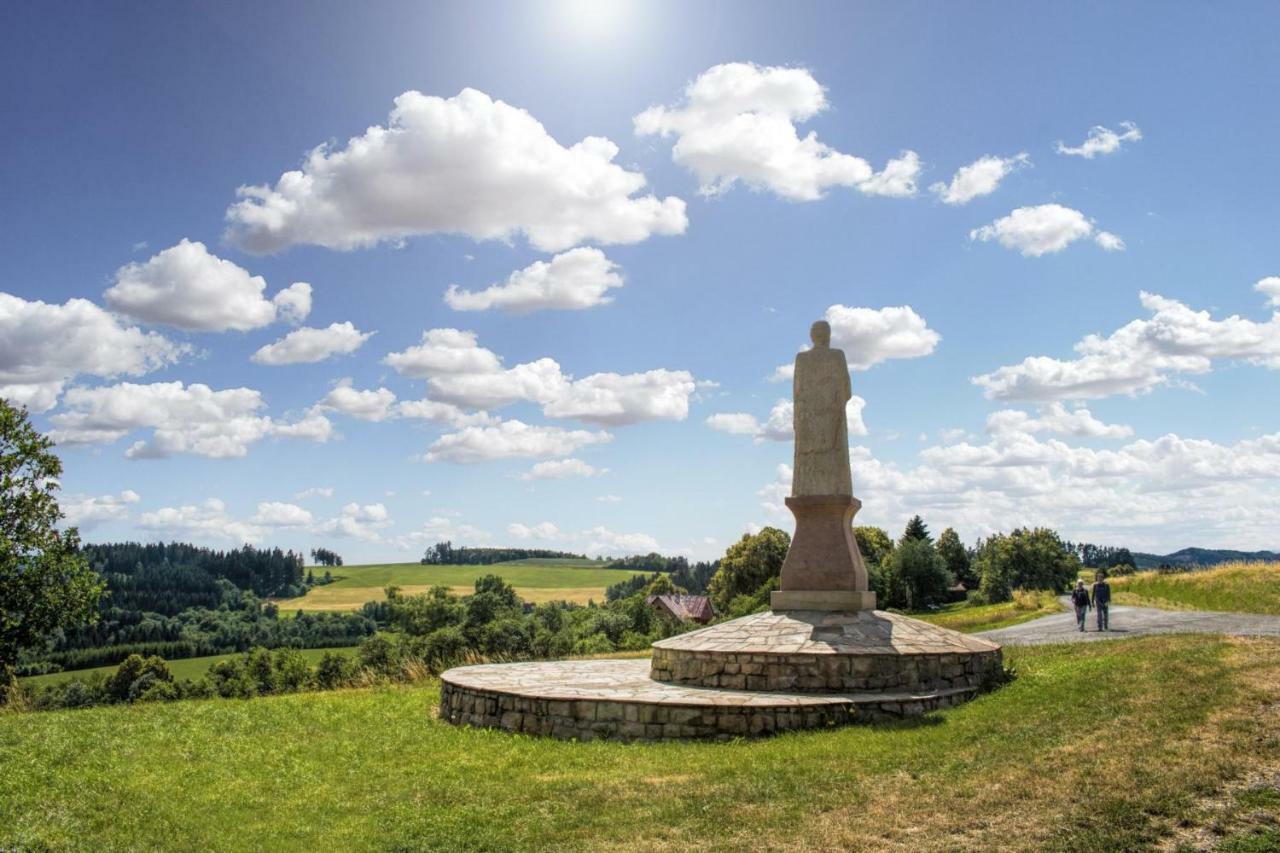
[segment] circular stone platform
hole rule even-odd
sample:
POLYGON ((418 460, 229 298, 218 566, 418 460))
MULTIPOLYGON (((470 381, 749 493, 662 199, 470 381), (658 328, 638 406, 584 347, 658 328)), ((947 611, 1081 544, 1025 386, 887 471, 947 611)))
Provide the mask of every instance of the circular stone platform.
POLYGON ((1002 670, 1002 655, 998 644, 894 613, 868 610, 855 612, 785 611, 759 613, 655 642, 650 675, 654 680, 703 687, 758 691, 833 692, 903 691, 923 694, 960 689, 978 689, 992 682, 1002 670))
POLYGON ((449 722, 566 739, 652 740, 697 738, 721 739, 913 716, 966 701, 978 692, 975 686, 928 692, 878 690, 874 692, 831 694, 761 692, 696 687, 662 683, 650 679, 650 661, 636 660, 596 660, 477 665, 451 669, 442 675, 441 717, 449 722))

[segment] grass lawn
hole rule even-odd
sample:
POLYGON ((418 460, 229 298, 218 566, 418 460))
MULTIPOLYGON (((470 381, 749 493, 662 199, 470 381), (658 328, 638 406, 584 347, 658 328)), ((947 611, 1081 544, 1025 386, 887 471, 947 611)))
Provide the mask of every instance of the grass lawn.
POLYGON ((250 850, 697 849, 1116 850, 1140 848, 1213 819, 1220 799, 1241 800, 1240 814, 1280 816, 1280 798, 1247 781, 1264 770, 1272 787, 1280 761, 1280 642, 1163 635, 1086 644, 1006 649, 1007 661, 1019 674, 1013 683, 962 707, 912 722, 789 734, 760 741, 643 744, 569 743, 450 726, 435 719, 438 684, 238 700, 212 700, 0 716, 0 848, 250 850))
POLYGON ((948 605, 937 611, 910 613, 912 617, 947 628, 968 633, 1007 627, 1062 611, 1054 593, 1047 591, 1017 591, 1012 601, 986 605, 972 605, 962 602, 948 605))
MULTIPOLYGON (((218 661, 238 657, 241 653, 224 654, 166 661, 171 672, 176 679, 184 679, 197 680, 204 676, 210 666, 218 661)), ((106 666, 25 677, 19 680, 26 686, 36 688, 68 680, 74 677, 84 678, 94 673, 109 675, 117 669, 116 665, 106 666)), ((315 665, 327 651, 354 654, 357 646, 326 649, 305 649, 299 650, 311 665, 315 665)))
POLYGON ((1280 562, 1237 562, 1222 564, 1209 569, 1187 573, 1165 574, 1146 572, 1109 579, 1116 603, 1164 608, 1243 612, 1280 615, 1280 562))
MULTIPOLYGON (((405 594, 421 593, 436 585, 448 586, 459 595, 473 593, 476 579, 488 574, 498 575, 514 587, 521 598, 534 604, 557 599, 585 604, 590 599, 603 602, 606 588, 638 573, 631 570, 607 569, 592 560, 523 560, 484 566, 444 566, 413 563, 347 566, 329 569, 337 579, 334 583, 312 588, 304 597, 278 600, 281 610, 340 611, 358 610, 365 602, 385 600, 384 588, 389 585, 400 586, 405 594)), ((316 574, 323 575, 324 567, 314 567, 316 574)))

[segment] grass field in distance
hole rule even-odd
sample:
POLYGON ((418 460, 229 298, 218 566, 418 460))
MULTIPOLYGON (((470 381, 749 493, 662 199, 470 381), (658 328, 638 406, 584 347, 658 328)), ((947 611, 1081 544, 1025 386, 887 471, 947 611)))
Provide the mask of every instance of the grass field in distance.
MULTIPOLYGON (((489 574, 498 575, 514 587, 521 599, 534 603, 561 600, 585 604, 589 600, 604 602, 606 588, 638 573, 633 570, 604 568, 602 563, 591 560, 557 559, 530 559, 489 565, 461 566, 409 563, 344 566, 328 569, 337 580, 331 584, 314 587, 304 597, 276 600, 282 610, 335 611, 358 610, 365 602, 385 600, 384 588, 389 585, 399 586, 405 594, 421 593, 437 585, 449 586, 456 595, 472 594, 476 579, 489 574)), ((310 567, 315 574, 322 575, 326 567, 310 567)))

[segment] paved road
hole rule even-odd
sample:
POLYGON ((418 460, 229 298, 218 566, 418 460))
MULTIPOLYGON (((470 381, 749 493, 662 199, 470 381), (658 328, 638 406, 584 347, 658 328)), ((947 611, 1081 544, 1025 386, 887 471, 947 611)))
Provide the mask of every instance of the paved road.
POLYGON ((1110 631, 1096 632, 1095 611, 1089 611, 1084 634, 1077 630, 1074 614, 1069 608, 1069 599, 1065 596, 1060 599, 1065 611, 1011 627, 976 634, 1002 644, 1023 645, 1069 642, 1083 642, 1160 633, 1211 633, 1246 636, 1280 636, 1280 616, 1204 611, 1171 611, 1152 608, 1112 605, 1110 609, 1110 631))

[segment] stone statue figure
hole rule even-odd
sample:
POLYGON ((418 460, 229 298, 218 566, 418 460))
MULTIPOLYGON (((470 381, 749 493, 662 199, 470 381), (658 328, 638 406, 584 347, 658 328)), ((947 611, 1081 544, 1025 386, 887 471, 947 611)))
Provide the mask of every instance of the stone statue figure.
POLYGON ((852 395, 845 353, 830 347, 830 325, 818 320, 810 329, 813 348, 796 356, 793 381, 793 420, 795 440, 792 494, 785 500, 796 521, 795 531, 780 573, 779 588, 771 593, 771 608, 775 611, 849 611, 874 610, 875 595, 868 586, 868 574, 852 533, 852 519, 862 505, 852 494, 846 406, 852 395))
POLYGON ((814 348, 797 354, 793 377, 793 418, 795 439, 792 495, 852 495, 846 407, 851 395, 849 371, 843 350, 830 348, 831 329, 827 321, 816 321, 809 332, 814 348))

